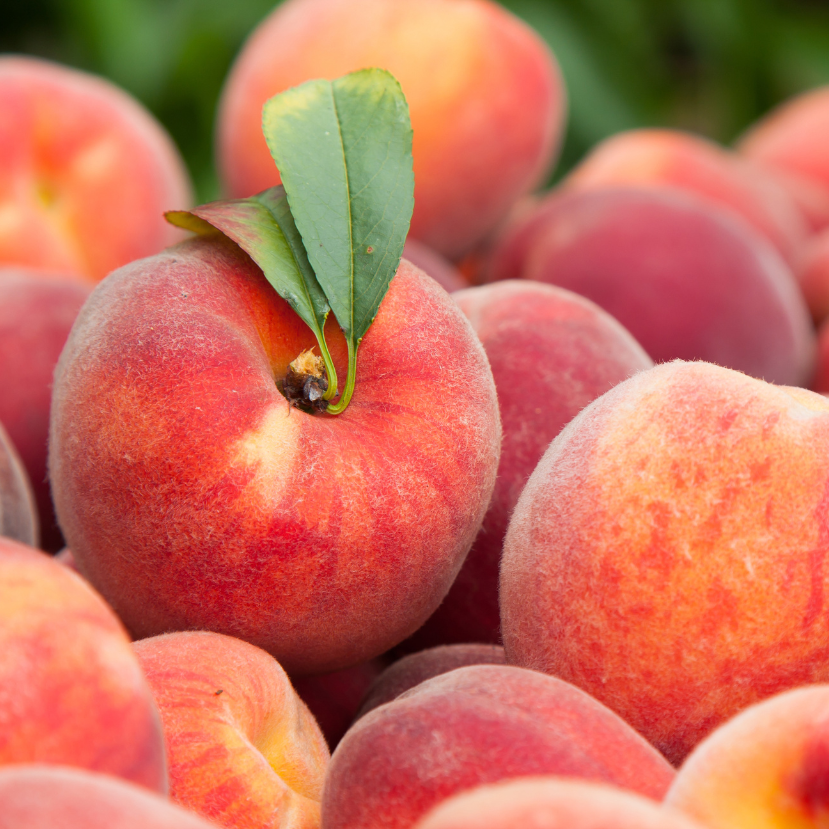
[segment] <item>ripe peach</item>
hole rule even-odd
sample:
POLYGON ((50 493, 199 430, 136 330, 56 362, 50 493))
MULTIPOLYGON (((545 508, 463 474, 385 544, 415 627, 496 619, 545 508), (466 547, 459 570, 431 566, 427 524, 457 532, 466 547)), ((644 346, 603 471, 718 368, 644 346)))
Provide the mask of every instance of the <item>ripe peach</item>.
POLYGON ((57 361, 78 312, 91 291, 91 286, 58 275, 13 268, 0 268, 0 415, 0 419, 19 453, 33 487, 41 529, 41 543, 46 550, 55 551, 62 546, 61 535, 56 523, 46 471, 48 427, 53 375, 57 361))
POLYGON ((17 451, 0 422, 0 536, 7 537, 31 546, 38 546, 39 526, 32 487, 17 451))
MULTIPOLYGON (((291 675, 334 671, 379 655, 413 632, 433 611, 451 584, 480 525, 493 488, 501 439, 495 387, 484 350, 455 302, 432 280, 404 260, 359 351, 356 389, 349 408, 337 417, 291 409, 277 387, 291 360, 315 343, 313 334, 265 280, 260 270, 233 244, 216 236, 195 239, 115 272, 96 288, 77 320, 57 368, 53 398, 49 466, 58 518, 80 569, 113 605, 136 639, 170 630, 207 629, 234 635, 268 650, 291 675)), ((340 375, 345 378, 345 341, 331 316, 326 334, 340 375)))
POLYGON ((829 85, 806 92, 785 102, 751 128, 738 144, 738 150, 746 157, 767 166, 778 173, 779 181, 790 190, 793 196, 801 205, 814 230, 829 226, 829 152, 825 138, 829 125, 829 85))
POLYGON ((814 351, 814 335, 806 306, 789 269, 766 240, 735 215, 688 193, 669 188, 611 188, 560 194, 539 209, 545 216, 531 234, 520 276, 569 289, 595 302, 625 326, 656 363, 678 358, 707 360, 778 383, 803 384, 811 374, 814 351))
POLYGON ((504 665, 506 660, 503 647, 497 645, 478 643, 439 646, 407 655, 396 661, 378 676, 368 691, 358 713, 358 718, 380 706, 395 699, 405 692, 427 680, 456 669, 470 665, 495 664, 504 665))
POLYGON ((287 676, 277 662, 265 652, 240 640, 210 632, 172 633, 139 641, 133 645, 160 711, 166 741, 172 801, 221 826, 304 829, 318 828, 322 778, 330 756, 325 741, 314 719, 294 691, 287 676))
POLYGON ((32 548, 0 538, 0 764, 39 762, 70 765, 114 775, 163 793, 168 789, 162 728, 152 696, 122 626, 109 607, 87 583, 69 569, 32 548))
POLYGON ((110 776, 52 765, 26 764, 0 768, 0 829, 112 829, 210 829, 215 826, 146 790, 110 776))
POLYGON ((504 665, 479 665, 459 668, 426 681, 357 721, 345 736, 332 756, 323 792, 322 819, 325 829, 403 829, 412 825, 432 807, 453 794, 475 786, 519 776, 552 774, 610 783, 656 799, 662 798, 675 772, 653 747, 608 709, 573 686, 549 676, 504 665))
POLYGON ((566 179, 564 188, 581 190, 619 186, 652 185, 672 186, 695 194, 737 213, 770 241, 788 262, 792 262, 808 231, 805 221, 788 192, 760 166, 702 137, 674 130, 640 129, 616 134, 597 145, 566 179))
POLYGON ((555 156, 563 129, 565 92, 555 60, 542 40, 524 23, 490 0, 291 0, 280 5, 254 32, 231 71, 222 95, 217 126, 218 164, 228 194, 243 198, 280 182, 262 134, 261 112, 264 102, 277 93, 313 78, 335 78, 354 70, 374 66, 389 70, 400 82, 409 104, 414 138, 415 205, 410 234, 451 259, 459 257, 498 224, 518 197, 541 183, 555 156))
POLYGON ((102 79, 57 64, 29 57, 5 56, 0 58, 0 110, 5 114, 0 125, 0 263, 46 270, 98 282, 111 270, 134 259, 153 254, 180 238, 181 233, 163 221, 163 210, 189 207, 192 198, 188 175, 174 145, 157 121, 129 95, 102 79))
POLYGON ((829 400, 800 388, 781 388, 714 365, 676 361, 642 372, 611 390, 582 411, 551 444, 522 493, 508 528, 501 568, 502 629, 508 662, 553 674, 579 686, 615 711, 677 763, 710 731, 744 707, 786 688, 829 679, 829 616, 825 611, 829 456, 829 400))
POLYGON ((667 804, 692 816, 712 829, 723 829, 740 826, 823 827, 829 812, 826 781, 829 756, 829 685, 820 685, 791 690, 752 706, 722 725, 699 744, 683 765, 666 797, 667 804))
POLYGON ((607 785, 550 777, 528 778, 481 786, 448 799, 437 806, 415 825, 415 829, 551 829, 702 829, 701 825, 679 812, 654 803, 646 798, 607 785))
POLYGON ((502 546, 510 516, 525 483, 553 438, 585 405, 637 371, 651 367, 654 363, 629 333, 605 311, 584 298, 564 289, 525 280, 514 280, 460 291, 452 295, 480 338, 490 362, 498 394, 503 433, 502 447, 495 489, 480 530, 460 572, 440 607, 406 645, 423 647, 450 642, 499 642, 498 575, 502 546))

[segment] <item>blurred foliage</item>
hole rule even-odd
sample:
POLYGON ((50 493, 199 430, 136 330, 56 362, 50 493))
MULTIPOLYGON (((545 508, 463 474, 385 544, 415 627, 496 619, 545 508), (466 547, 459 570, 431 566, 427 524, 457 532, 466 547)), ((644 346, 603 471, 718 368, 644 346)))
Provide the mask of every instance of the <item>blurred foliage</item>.
MULTIPOLYGON (((633 127, 662 125, 692 130, 727 143, 770 107, 795 93, 829 81, 829 3, 824 0, 502 0, 507 7, 526 20, 549 41, 562 67, 570 100, 570 119, 562 158, 555 175, 560 176, 596 142, 617 131, 633 127)), ((222 82, 234 57, 250 31, 275 5, 273 0, 79 0, 0 0, 0 50, 36 54, 101 74, 133 93, 167 126, 186 158, 202 201, 219 196, 212 158, 213 119, 222 82)))

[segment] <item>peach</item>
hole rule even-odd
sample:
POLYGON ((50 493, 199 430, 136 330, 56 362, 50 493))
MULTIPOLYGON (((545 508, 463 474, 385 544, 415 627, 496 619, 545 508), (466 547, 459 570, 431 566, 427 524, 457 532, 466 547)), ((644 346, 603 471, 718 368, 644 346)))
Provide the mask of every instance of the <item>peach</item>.
POLYGON ((0 425, 0 536, 7 537, 31 546, 37 546, 39 534, 39 524, 31 484, 18 454, 1 423, 0 425))
POLYGON ((301 700, 305 703, 318 724, 330 749, 334 748, 354 721, 364 697, 372 684, 383 672, 386 662, 384 658, 376 658, 339 671, 313 676, 300 676, 292 680, 293 686, 301 700))
MULTIPOLYGON (((314 335, 265 280, 260 270, 233 244, 216 236, 196 239, 115 272, 95 289, 75 324, 56 370, 50 437, 50 475, 59 521, 80 569, 112 604, 136 639, 171 630, 206 629, 237 636, 271 652, 290 675, 331 672, 376 657, 412 633, 434 611, 456 575, 480 525, 494 486, 501 436, 495 385, 483 348, 455 302, 432 280, 404 260, 358 353, 356 389, 348 409, 338 417, 291 408, 276 386, 299 353, 315 344, 314 335)), ((341 377, 345 377, 345 341, 331 316, 326 336, 341 377)))
POLYGON ((407 655, 396 661, 378 676, 369 689, 359 710, 358 717, 394 699, 428 679, 468 665, 496 664, 503 665, 506 661, 503 647, 497 645, 478 643, 439 646, 407 655))
POLYGON ((541 38, 520 20, 490 0, 288 0, 261 23, 241 51, 222 92, 217 126, 218 164, 228 195, 243 198, 280 182, 260 128, 262 104, 277 93, 313 78, 334 78, 371 65, 389 70, 400 82, 409 104, 414 137, 415 205, 410 234, 451 259, 458 258, 497 225, 516 199, 542 182, 557 153, 564 122, 564 89, 556 62, 541 38))
POLYGON ((258 648, 234 638, 210 632, 178 632, 136 642, 134 648, 160 710, 168 754, 171 800, 220 826, 307 829, 318 827, 322 780, 329 756, 325 741, 313 717, 295 693, 285 672, 273 658, 258 648))
POLYGON ((560 194, 543 207, 544 220, 531 237, 520 276, 572 290, 595 302, 627 328, 656 363, 678 358, 710 361, 778 383, 797 385, 809 380, 814 356, 814 335, 806 306, 790 270, 765 239, 734 214, 690 194, 670 188, 611 188, 560 194))
POLYGON ((748 708, 716 729, 687 758, 666 797, 666 803, 694 817, 712 829, 743 826, 824 827, 829 807, 826 782, 829 758, 829 685, 819 685, 790 690, 748 708))
POLYGON ((829 319, 823 322, 818 331, 818 348, 815 372, 811 381, 810 388, 817 392, 824 394, 829 394, 829 319))
POLYGON ((326 829, 361 829, 368 827, 399 829, 411 826, 437 803, 467 788, 519 776, 551 774, 609 783, 659 800, 675 775, 673 769, 640 735, 598 702, 567 683, 539 673, 502 665, 479 665, 459 668, 428 680, 358 720, 342 740, 332 756, 323 791, 322 820, 326 829))
POLYGON ((564 184, 564 188, 581 190, 619 186, 651 185, 671 186, 696 194, 737 213, 770 241, 787 261, 792 262, 808 231, 804 218, 789 193, 760 166, 699 136, 668 129, 637 129, 617 134, 599 143, 570 174, 564 184))
POLYGON ((795 273, 815 324, 819 324, 829 316, 829 227, 825 231, 812 237, 802 248, 796 265, 795 273))
POLYGON ((702 829, 701 825, 677 811, 665 808, 643 797, 607 785, 562 779, 551 776, 521 779, 481 786, 450 798, 437 806, 416 824, 416 829, 562 829, 702 829))
POLYGON ((615 711, 676 763, 716 726, 750 704, 790 687, 829 679, 829 616, 825 611, 829 450, 829 399, 801 388, 782 388, 718 366, 676 361, 637 374, 590 404, 553 441, 521 494, 506 535, 500 582, 502 629, 508 662, 555 675, 582 688, 615 711))
POLYGON ((18 451, 33 486, 41 528, 41 543, 46 550, 55 551, 63 545, 54 513, 46 471, 48 427, 53 374, 59 356, 78 312, 91 291, 91 286, 56 275, 13 268, 0 268, 0 420, 18 451))
POLYGON ((26 764, 0 768, 0 829, 112 829, 215 829, 214 825, 139 787, 106 775, 57 766, 26 764))
POLYGON ((74 766, 117 776, 160 792, 167 792, 167 776, 162 729, 151 693, 120 622, 96 592, 68 568, 32 548, 0 538, 0 746, 0 764, 41 762, 74 766))
POLYGON ((434 279, 446 290, 450 292, 470 287, 470 282, 458 269, 442 256, 424 244, 414 239, 407 239, 404 248, 403 257, 422 270, 434 279))
POLYGON ((814 230, 829 226, 829 152, 825 138, 829 125, 829 86, 824 86, 804 93, 785 102, 762 119, 745 134, 738 145, 738 151, 747 158, 764 165, 778 173, 779 180, 801 205, 814 230))
POLYGON ((164 222, 163 210, 189 207, 192 197, 188 175, 174 145, 158 122, 133 98, 105 80, 50 62, 29 57, 5 56, 0 59, 0 110, 5 114, 0 127, 0 263, 46 270, 98 282, 110 271, 134 259, 153 254, 180 238, 181 233, 164 222))
POLYGON ((553 438, 585 405, 637 371, 651 367, 654 363, 629 333, 605 311, 584 298, 563 289, 524 280, 513 280, 456 292, 453 297, 475 328, 489 359, 498 393, 503 433, 502 447, 495 489, 480 530, 460 572, 438 610, 406 645, 423 647, 450 642, 500 642, 500 628, 497 591, 500 556, 509 519, 525 483, 553 438))

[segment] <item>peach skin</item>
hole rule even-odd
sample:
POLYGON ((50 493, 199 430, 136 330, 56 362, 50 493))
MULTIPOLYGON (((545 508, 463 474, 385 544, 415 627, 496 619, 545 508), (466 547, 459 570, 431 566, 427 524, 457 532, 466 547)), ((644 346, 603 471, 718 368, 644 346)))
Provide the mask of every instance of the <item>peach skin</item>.
POLYGON ((0 58, 0 110, 5 114, 0 126, 0 264, 39 269, 96 282, 113 269, 139 257, 150 255, 181 238, 182 234, 164 221, 163 210, 189 208, 192 198, 188 174, 172 142, 158 122, 131 96, 101 78, 44 60, 18 56, 4 56, 0 58))
POLYGON ((507 533, 501 567, 502 627, 508 662, 555 675, 595 695, 678 764, 715 727, 750 704, 788 688, 829 679, 829 619, 824 598, 829 584, 829 400, 805 389, 776 386, 712 364, 675 361, 637 374, 590 404, 553 441, 522 492, 507 533))
POLYGON ((161 723, 148 685, 122 626, 109 607, 83 579, 43 553, 6 539, 0 539, 0 765, 37 762, 73 766, 117 776, 159 792, 167 792, 167 774, 161 723))
POLYGON ((737 829, 741 827, 784 827, 788 829, 818 829, 827 825, 829 802, 826 783, 829 772, 829 685, 817 685, 791 690, 751 706, 719 727, 700 744, 685 761, 667 795, 664 803, 692 816, 711 829, 737 829))
POLYGON ((409 105, 414 136, 415 205, 410 235, 451 259, 461 256, 502 220, 515 200, 541 183, 557 155, 565 119, 565 91, 555 59, 542 39, 520 20, 490 0, 290 0, 277 7, 252 34, 232 68, 223 91, 217 119, 218 167, 228 195, 244 198, 280 182, 261 132, 261 108, 269 97, 312 78, 334 78, 366 66, 387 69, 400 81, 409 105))
MULTIPOLYGON (((235 244, 204 236, 118 270, 96 288, 78 318, 58 364, 53 397, 49 469, 59 521, 81 572, 102 592, 137 639, 171 630, 207 629, 239 637, 269 651, 291 676, 335 671, 376 657, 412 633, 434 610, 450 586, 478 530, 494 486, 501 436, 496 390, 484 350, 459 308, 436 282, 403 260, 359 351, 356 388, 348 409, 338 417, 292 409, 278 387, 293 359, 317 343, 311 331, 235 244)), ((345 377, 345 338, 330 316, 326 336, 339 372, 345 377)))
POLYGON ((133 645, 161 713, 168 754, 171 800, 220 826, 266 829, 316 829, 319 825, 319 805, 323 777, 330 753, 313 717, 294 691, 285 672, 273 658, 260 649, 231 637, 209 632, 181 632, 141 640, 133 645))

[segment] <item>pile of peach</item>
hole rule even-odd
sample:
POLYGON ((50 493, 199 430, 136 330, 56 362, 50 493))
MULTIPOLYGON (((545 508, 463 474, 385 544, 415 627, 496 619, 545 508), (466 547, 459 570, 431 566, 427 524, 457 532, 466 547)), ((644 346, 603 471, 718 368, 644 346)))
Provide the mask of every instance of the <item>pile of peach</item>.
MULTIPOLYGON (((829 825, 829 399, 829 237, 829 88, 810 91, 753 126, 733 150, 669 129, 630 131, 599 144, 552 192, 530 196, 553 168, 566 119, 565 82, 539 35, 490 0, 287 0, 253 33, 226 82, 217 123, 217 161, 227 197, 244 198, 280 182, 259 127, 263 101, 306 80, 378 65, 394 73, 408 98, 414 135, 415 209, 403 261, 361 346, 353 402, 338 417, 291 406, 279 388, 291 362, 316 340, 245 252, 219 233, 189 239, 163 221, 163 211, 192 206, 189 176, 169 137, 140 105, 103 80, 25 56, 0 59, 0 827, 259 827, 345 829, 686 829, 829 825)), ((332 316, 325 328, 334 364, 346 376, 346 343, 332 316)))

